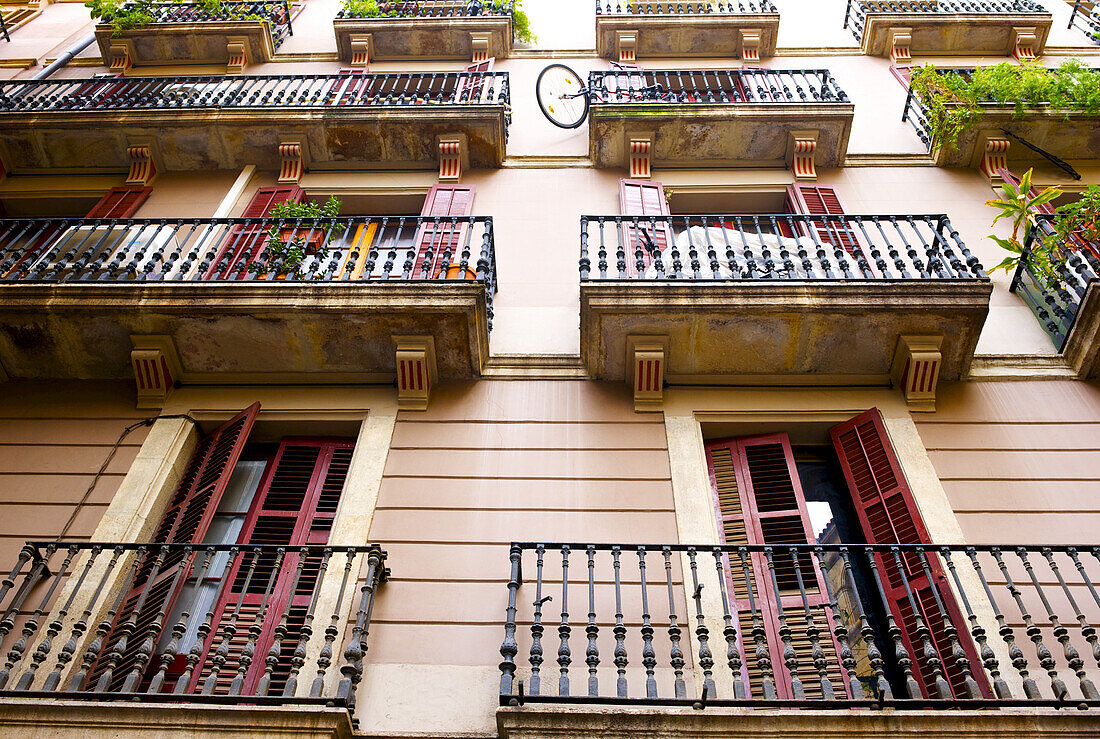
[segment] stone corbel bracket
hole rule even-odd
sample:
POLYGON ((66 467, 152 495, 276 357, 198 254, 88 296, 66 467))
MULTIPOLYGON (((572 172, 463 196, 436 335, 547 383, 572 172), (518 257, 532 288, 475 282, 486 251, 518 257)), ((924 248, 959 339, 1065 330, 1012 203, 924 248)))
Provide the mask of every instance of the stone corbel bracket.
POLYGON ((487 32, 469 32, 472 56, 472 62, 476 63, 486 61, 490 58, 496 56, 492 47, 492 34, 487 32))
POLYGON ((431 389, 438 378, 434 340, 433 336, 394 336, 396 356, 396 374, 399 410, 427 410, 431 389))
POLYGON ((813 181, 817 179, 817 175, 815 163, 815 155, 818 137, 818 131, 790 131, 786 159, 793 172, 795 181, 813 181))
POLYGON ((350 66, 367 68, 373 56, 373 40, 371 34, 362 34, 360 35, 353 35, 349 37, 351 52, 350 66))
POLYGON ((299 140, 290 140, 279 143, 278 152, 281 162, 281 166, 278 180, 279 184, 295 184, 299 183, 306 169, 307 164, 306 157, 306 148, 303 142, 299 140))
POLYGON ((455 133, 438 136, 439 164, 439 183, 459 183, 463 172, 469 167, 469 153, 465 134, 455 133))
POLYGON ((106 62, 110 72, 121 74, 126 74, 134 65, 135 54, 132 40, 126 39, 118 39, 111 42, 109 48, 109 58, 106 62))
POLYGON ((1035 27, 1013 27, 1013 33, 1012 56, 1020 61, 1033 60, 1038 56, 1039 43, 1035 27))
POLYGON ((239 37, 229 36, 227 39, 227 50, 228 58, 226 70, 226 74, 239 74, 243 73, 245 68, 251 61, 249 51, 250 47, 249 40, 244 37, 239 37))
POLYGON ((1012 142, 1006 138, 990 135, 986 138, 983 146, 979 140, 981 159, 978 166, 980 171, 995 185, 1000 184, 1004 181, 998 173, 998 169, 1007 169, 1007 155, 1012 142))
POLYGON ((157 164, 159 158, 154 139, 143 139, 130 141, 127 147, 127 155, 130 160, 130 169, 124 184, 128 185, 149 186, 155 178, 160 169, 157 164))
POLYGON ((895 385, 901 390, 907 404, 912 411, 931 412, 935 410, 935 398, 940 369, 942 365, 941 345, 943 340, 943 336, 902 335, 899 339, 893 362, 891 375, 895 385))
POLYGON ((619 62, 624 63, 634 63, 636 60, 637 41, 638 33, 636 30, 617 30, 615 33, 615 42, 616 54, 619 62))
POLYGON ((131 335, 132 349, 131 360, 137 387, 137 408, 159 408, 163 407, 167 397, 178 381, 182 373, 180 360, 171 337, 162 335, 131 335))
POLYGON ((911 28, 893 28, 889 30, 890 46, 890 58, 894 64, 906 64, 912 62, 911 45, 912 41, 911 28))
POLYGON ((744 61, 759 61, 761 41, 763 31, 760 29, 740 29, 740 43, 741 59, 744 61))
POLYGON ((664 379, 670 340, 668 336, 628 336, 626 344, 627 353, 626 366, 630 375, 626 380, 633 389, 635 411, 640 412, 660 410, 663 405, 664 395, 664 379))
POLYGON ((652 164, 653 134, 628 134, 627 144, 629 177, 633 179, 650 179, 652 174, 652 164))

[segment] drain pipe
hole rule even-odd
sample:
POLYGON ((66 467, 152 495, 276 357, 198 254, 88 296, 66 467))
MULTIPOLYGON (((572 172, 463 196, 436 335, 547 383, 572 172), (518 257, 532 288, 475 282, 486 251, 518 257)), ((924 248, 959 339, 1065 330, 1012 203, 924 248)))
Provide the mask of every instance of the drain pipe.
POLYGON ((55 72, 68 64, 68 62, 90 45, 97 39, 93 33, 79 41, 49 65, 34 75, 31 80, 40 80, 48 78, 55 72))

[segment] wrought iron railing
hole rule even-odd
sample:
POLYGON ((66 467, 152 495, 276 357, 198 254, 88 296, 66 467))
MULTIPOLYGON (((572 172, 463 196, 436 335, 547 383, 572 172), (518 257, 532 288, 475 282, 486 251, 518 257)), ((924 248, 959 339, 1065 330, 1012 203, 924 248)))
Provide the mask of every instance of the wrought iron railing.
MULTIPOLYGON (((288 0, 226 0, 215 7, 191 2, 155 2, 147 4, 145 8, 153 17, 152 24, 221 22, 244 20, 266 20, 269 24, 274 47, 278 48, 288 36, 293 35, 291 8, 288 0)), ((103 22, 111 22, 111 17, 103 17, 103 22)))
POLYGON ((1020 296, 1033 312, 1059 351, 1063 351, 1078 314, 1089 283, 1100 278, 1100 243, 1077 240, 1069 244, 1058 244, 1049 270, 1041 270, 1031 261, 1031 251, 1037 240, 1051 237, 1055 232, 1053 224, 1056 216, 1039 215, 1035 226, 1025 240, 1025 252, 1014 274, 1010 290, 1020 296))
POLYGON ((0 283, 129 283, 202 282, 223 280, 309 282, 423 282, 445 279, 476 279, 484 285, 491 324, 493 296, 497 285, 492 217, 345 216, 341 217, 288 219, 258 218, 131 219, 65 218, 0 219, 0 283))
POLYGON ((889 280, 904 279, 963 280, 987 278, 981 263, 970 252, 945 215, 803 215, 785 214, 758 214, 677 216, 581 216, 580 279, 705 280, 889 280))
POLYGON ((1084 4, 1082 0, 1075 0, 1069 23, 1066 29, 1076 27, 1082 31, 1095 43, 1100 43, 1100 6, 1094 4, 1090 11, 1084 4))
POLYGON ((379 13, 373 17, 354 13, 345 6, 337 14, 337 19, 356 18, 454 18, 486 16, 510 16, 514 14, 516 0, 418 0, 414 2, 378 2, 379 13))
POLYGON ((7 650, 0 673, 0 694, 51 697, 135 700, 155 694, 157 700, 339 704, 353 710, 377 588, 387 579, 386 553, 376 546, 307 546, 56 542, 27 542, 8 576, 0 582, 0 642, 7 650), (346 596, 354 602, 349 622, 342 613, 346 596))
POLYGON ((676 0, 595 0, 595 11, 597 15, 704 15, 709 14, 730 16, 752 14, 778 13, 778 9, 771 0, 707 0, 692 2, 676 0))
POLYGON ((510 119, 508 72, 426 72, 422 73, 274 75, 254 76, 180 76, 8 81, 0 84, 0 112, 65 112, 231 108, 294 109, 402 108, 457 105, 504 106, 506 120, 510 119))
POLYGON ((857 40, 862 40, 865 28, 866 18, 869 13, 894 13, 942 15, 953 14, 980 15, 1016 15, 1030 13, 1047 13, 1046 9, 1032 0, 848 0, 845 14, 844 27, 849 29, 857 40))
POLYGON ((511 544, 500 703, 552 702, 684 705, 781 706, 815 708, 899 707, 976 708, 998 705, 1100 708, 1096 665, 1100 663, 1100 598, 1093 580, 1100 564, 1100 546, 873 545, 841 544, 688 546, 545 542, 511 544), (542 643, 548 629, 557 648, 542 643))
POLYGON ((9 42, 11 41, 7 26, 2 12, 0 12, 0 31, 5 41, 9 42))
POLYGON ((746 103, 792 104, 848 103, 848 97, 827 69, 772 70, 768 69, 705 70, 617 70, 595 71, 589 73, 589 97, 592 104, 723 104, 746 103))

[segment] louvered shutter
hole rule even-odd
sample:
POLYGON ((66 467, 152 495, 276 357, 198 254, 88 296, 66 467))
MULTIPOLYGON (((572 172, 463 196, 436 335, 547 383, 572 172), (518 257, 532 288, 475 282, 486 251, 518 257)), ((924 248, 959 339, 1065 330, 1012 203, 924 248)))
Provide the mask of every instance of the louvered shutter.
MULTIPOLYGON (((243 694, 250 694, 265 671, 264 657, 273 644, 275 628, 289 604, 288 632, 280 645, 282 657, 272 679, 269 694, 279 695, 286 680, 313 592, 318 582, 320 557, 309 555, 296 588, 291 593, 301 554, 287 553, 275 578, 266 605, 263 598, 277 557, 274 553, 264 553, 259 559, 246 589, 245 583, 251 562, 248 556, 239 556, 227 580, 230 584, 218 597, 212 634, 205 646, 200 670, 193 679, 191 689, 198 692, 210 673, 209 653, 221 644, 223 627, 240 602, 235 632, 229 644, 229 656, 217 678, 215 693, 225 694, 238 670, 242 650, 248 640, 248 629, 259 620, 262 626, 251 664, 245 675, 243 694)), ((284 440, 270 463, 237 543, 255 545, 284 545, 325 544, 328 538, 350 464, 354 442, 347 440, 284 440)))
POLYGON ((378 91, 372 90, 375 78, 367 69, 355 68, 343 68, 338 71, 341 76, 333 82, 328 94, 328 105, 359 105, 366 104, 373 93, 378 91))
MULTIPOLYGON (((232 279, 239 269, 238 279, 243 279, 250 272, 246 264, 260 257, 266 246, 267 236, 266 231, 260 223, 233 226, 218 249, 216 254, 203 279, 232 279)), ((301 202, 304 192, 296 186, 261 187, 257 190, 242 214, 242 218, 264 218, 278 203, 289 202, 301 202)))
MULTIPOLYGON (((256 403, 201 439, 155 530, 151 541, 157 543, 201 543, 230 477, 243 449, 261 405, 256 403)), ((134 562, 134 573, 101 653, 101 657, 90 673, 86 686, 91 690, 107 667, 105 657, 119 638, 118 627, 129 620, 137 609, 136 625, 113 675, 109 690, 118 690, 133 666, 139 645, 145 637, 145 631, 160 612, 169 613, 183 579, 176 576, 180 568, 190 565, 181 552, 172 552, 156 567, 158 552, 155 548, 134 562)))
MULTIPOLYGON (((438 221, 422 223, 418 230, 415 244, 416 252, 412 277, 433 279, 437 278, 445 271, 448 264, 459 263, 469 231, 468 218, 472 212, 475 189, 473 185, 436 185, 430 189, 421 211, 421 216, 442 219, 438 221), (450 215, 459 218, 453 223, 443 219, 450 215)), ((482 245, 470 243, 471 254, 470 269, 476 268, 476 257, 482 245)))
POLYGON ((152 187, 115 187, 110 190, 88 213, 85 217, 90 219, 95 218, 130 218, 147 198, 151 192, 152 187))
MULTIPOLYGON (((657 253, 661 253, 666 273, 671 269, 670 258, 665 254, 673 239, 667 219, 662 221, 639 220, 637 228, 629 223, 623 223, 623 241, 628 277, 638 277, 644 275, 657 253), (639 248, 645 269, 638 270, 638 252, 639 248)), ((622 215, 633 216, 669 216, 669 210, 662 182, 620 179, 620 207, 622 215)))
MULTIPOLYGON (((818 215, 826 216, 831 215, 842 216, 845 212, 834 188, 825 186, 803 185, 793 185, 788 188, 786 203, 787 212, 795 214, 818 215)), ((854 257, 861 249, 856 232, 851 229, 847 221, 841 218, 833 219, 826 219, 812 221, 818 240, 823 244, 839 246, 854 257)), ((802 235, 812 238, 812 234, 804 229, 802 235)))
MULTIPOLYGON (((932 543, 891 445, 880 412, 874 408, 831 429, 830 435, 840 461, 866 541, 875 544, 928 544, 932 543)), ((970 661, 971 670, 984 695, 992 697, 978 658, 938 557, 928 554, 931 581, 926 575, 917 554, 902 555, 905 574, 917 609, 931 633, 934 646, 947 672, 947 677, 957 698, 968 698, 962 676, 952 657, 952 645, 944 628, 944 615, 935 599, 938 595, 970 661)), ((898 566, 891 554, 875 554, 875 560, 891 613, 902 630, 904 643, 918 668, 914 671, 925 697, 936 697, 933 675, 924 656, 925 645, 917 636, 917 620, 898 566)))
POLYGON ((780 549, 783 544, 807 544, 815 541, 787 434, 772 435, 710 442, 706 446, 708 466, 724 544, 774 545, 780 548, 773 553, 776 589, 764 553, 750 553, 751 569, 747 579, 737 554, 728 556, 727 583, 737 613, 744 676, 754 697, 762 697, 762 675, 752 634, 753 616, 747 589, 751 581, 756 610, 764 628, 777 691, 780 698, 793 698, 790 676, 783 660, 783 645, 779 637, 779 608, 781 604, 799 660, 799 675, 808 697, 821 697, 820 679, 812 664, 805 609, 808 603, 819 633, 819 644, 827 655, 829 679, 837 697, 847 695, 847 676, 839 662, 838 649, 832 637, 834 627, 827 589, 814 559, 807 553, 799 555, 798 562, 807 598, 803 603, 791 554, 780 549))
POLYGON ((455 89, 454 98, 454 103, 471 103, 480 101, 486 86, 487 79, 486 74, 493 71, 495 58, 490 58, 485 60, 465 66, 463 72, 469 74, 459 76, 455 89))

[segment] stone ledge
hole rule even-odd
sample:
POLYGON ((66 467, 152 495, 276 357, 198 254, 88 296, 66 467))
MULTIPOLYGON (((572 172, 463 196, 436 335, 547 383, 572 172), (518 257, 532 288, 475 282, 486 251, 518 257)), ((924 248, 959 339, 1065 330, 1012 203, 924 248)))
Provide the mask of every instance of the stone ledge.
POLYGON ((1067 340, 1063 354, 1066 361, 1080 379, 1100 379, 1100 282, 1093 280, 1089 285, 1081 302, 1074 325, 1067 340))
POLYGON ((1001 13, 979 14, 955 13, 917 13, 870 12, 866 17, 861 49, 865 54, 890 57, 892 42, 891 29, 902 27, 911 29, 911 54, 916 55, 980 55, 985 54, 1012 55, 1015 37, 1013 29, 1017 27, 1034 27, 1036 36, 1035 55, 1041 54, 1052 23, 1052 16, 1048 13, 1001 13))
MULTIPOLYGON (((1026 108, 1023 116, 1018 118, 1012 108, 985 103, 981 120, 971 128, 963 132, 953 145, 936 148, 933 153, 936 165, 943 167, 979 167, 984 153, 984 145, 987 138, 1005 138, 1002 128, 1051 154, 1072 163, 1100 159, 1100 139, 1096 138, 1100 126, 1100 115, 1084 112, 1059 110, 1046 106, 1026 108)), ((1045 161, 1040 155, 1010 137, 1008 159, 1012 168, 1021 171, 1032 163, 1045 161)))
POLYGON ((179 704, 102 702, 0 698, 0 729, 22 739, 92 739, 124 736, 128 739, 185 739, 215 736, 275 739, 349 739, 352 735, 352 726, 347 710, 340 708, 292 705, 264 707, 252 706, 213 706, 188 704, 183 708, 179 704))
POLYGON ((1008 709, 974 712, 948 711, 901 711, 732 709, 714 708, 698 711, 689 708, 581 707, 531 707, 497 709, 497 725, 500 739, 525 739, 529 737, 575 737, 612 739, 619 737, 675 737, 679 739, 716 739, 720 737, 737 737, 741 739, 788 739, 800 736, 822 739, 881 739, 885 737, 1023 739, 1058 736, 1063 739, 1095 737, 1100 733, 1100 714, 1070 710, 1008 709))
POLYGON ((132 62, 135 66, 175 64, 226 64, 229 59, 227 45, 229 37, 244 37, 248 43, 249 62, 253 64, 273 61, 275 51, 268 21, 255 19, 231 21, 189 22, 165 22, 151 23, 141 28, 116 32, 109 24, 98 24, 94 30, 103 61, 109 65, 111 44, 123 40, 129 41, 134 51, 132 62))
POLYGON ((638 31, 636 54, 638 59, 700 57, 737 58, 742 55, 740 30, 760 30, 759 57, 764 58, 774 55, 780 17, 778 13, 738 14, 711 13, 698 15, 596 15, 596 33, 597 55, 617 60, 616 43, 616 32, 623 30, 638 31))
POLYGON ((488 33, 491 37, 491 56, 507 58, 512 51, 513 37, 512 20, 510 16, 488 16, 444 18, 336 18, 333 23, 340 60, 351 62, 351 35, 370 34, 372 43, 372 61, 459 59, 470 61, 473 53, 470 33, 488 33))

